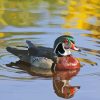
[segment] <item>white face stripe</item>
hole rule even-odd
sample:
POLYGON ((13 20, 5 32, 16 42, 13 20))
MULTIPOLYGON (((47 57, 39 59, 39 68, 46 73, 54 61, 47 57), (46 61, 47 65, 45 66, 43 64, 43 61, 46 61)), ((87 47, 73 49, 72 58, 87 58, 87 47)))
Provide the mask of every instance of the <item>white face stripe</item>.
POLYGON ((66 52, 62 53, 59 51, 58 52, 60 55, 65 56, 72 54, 71 53, 70 49, 65 49, 64 46, 66 44, 59 42, 54 50, 55 55, 56 54, 56 50, 59 44, 62 44, 63 50, 66 52))
POLYGON ((54 50, 55 55, 56 54, 56 50, 59 44, 61 43, 61 44, 63 43, 59 42, 54 50))
POLYGON ((65 86, 69 86, 69 80, 62 80, 63 84, 64 83, 62 87, 62 93, 64 93, 64 88, 65 86))
POLYGON ((65 56, 72 54, 71 53, 70 49, 65 49, 64 46, 64 42, 62 45, 65 52, 62 54, 65 56))

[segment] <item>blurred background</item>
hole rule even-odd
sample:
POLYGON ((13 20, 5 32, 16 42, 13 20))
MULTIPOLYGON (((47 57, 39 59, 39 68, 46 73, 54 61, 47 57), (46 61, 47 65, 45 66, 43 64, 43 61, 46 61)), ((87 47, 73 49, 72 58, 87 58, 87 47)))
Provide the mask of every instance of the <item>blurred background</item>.
POLYGON ((72 80, 72 84, 78 84, 82 87, 81 88, 71 100, 82 100, 87 99, 96 100, 100 100, 100 1, 98 0, 0 0, 0 98, 3 100, 9 99, 12 100, 24 100, 34 100, 32 99, 41 100, 39 99, 49 100, 53 99, 54 100, 64 100, 61 98, 56 96, 53 89, 52 84, 52 80, 48 78, 49 79, 44 79, 39 77, 35 77, 26 72, 19 69, 7 67, 6 64, 8 64, 11 62, 15 62, 19 60, 19 59, 6 51, 6 47, 9 46, 27 46, 25 42, 26 40, 30 40, 37 45, 40 45, 48 47, 53 47, 54 40, 59 36, 64 35, 64 34, 73 36, 75 38, 77 46, 81 49, 81 52, 72 52, 73 55, 78 58, 81 63, 82 66, 80 71, 77 77, 76 77, 72 80))

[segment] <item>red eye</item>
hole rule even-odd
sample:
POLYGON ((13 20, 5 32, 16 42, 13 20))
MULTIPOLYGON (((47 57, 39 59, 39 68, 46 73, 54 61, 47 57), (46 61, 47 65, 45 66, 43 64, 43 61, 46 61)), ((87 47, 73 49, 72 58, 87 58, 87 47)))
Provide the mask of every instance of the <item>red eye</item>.
POLYGON ((64 43, 68 43, 68 40, 64 40, 64 43))

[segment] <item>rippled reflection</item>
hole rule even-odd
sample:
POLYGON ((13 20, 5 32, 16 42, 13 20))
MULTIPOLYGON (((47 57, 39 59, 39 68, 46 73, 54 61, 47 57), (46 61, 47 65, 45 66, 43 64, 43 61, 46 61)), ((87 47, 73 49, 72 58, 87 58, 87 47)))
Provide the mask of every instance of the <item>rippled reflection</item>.
POLYGON ((53 87, 56 94, 61 97, 65 98, 69 99, 67 98, 72 98, 74 96, 78 89, 80 89, 80 86, 72 86, 70 85, 70 81, 73 77, 77 76, 78 72, 79 74, 80 69, 71 70, 61 71, 56 71, 52 73, 52 71, 50 70, 34 69, 36 68, 33 69, 30 64, 20 61, 16 61, 18 62, 13 63, 15 62, 12 62, 8 64, 5 65, 9 68, 19 69, 22 70, 17 73, 27 73, 31 75, 32 76, 34 77, 16 77, 10 76, 12 77, 8 76, 9 77, 5 76, 0 76, 0 77, 4 77, 12 79, 21 80, 27 80, 40 78, 44 79, 42 78, 49 79, 50 77, 50 80, 52 76, 53 78, 53 87))
POLYGON ((7 0, 5 1, 1 0, 0 3, 1 7, 0 8, 0 15, 1 15, 0 17, 2 26, 10 25, 19 27, 32 26, 44 26, 48 24, 49 23, 51 25, 55 24, 54 23, 53 21, 49 21, 49 18, 53 17, 55 18, 52 13, 54 12, 52 11, 59 8, 57 8, 58 2, 55 1, 55 2, 51 0, 46 2, 47 1, 41 0, 33 0, 27 1, 29 0, 22 1, 16 0, 18 1, 10 0, 11 1, 7 0), (44 22, 42 21, 40 20, 44 20, 44 22), (56 3, 56 7, 55 5, 56 3))
MULTIPOLYGON (((8 64, 6 64, 8 67, 13 68, 17 68, 24 71, 25 72, 33 76, 46 77, 44 78, 48 77, 46 78, 52 77, 52 73, 51 70, 46 70, 34 68, 33 69, 29 63, 27 63, 20 61, 16 61, 18 62, 13 63, 15 62, 12 62, 8 64), (15 66, 16 67, 14 67, 14 66, 15 66)), ((22 73, 23 73, 23 72, 22 71, 22 73)))
POLYGON ((99 0, 94 0, 96 1, 92 0, 86 0, 82 1, 82 0, 77 1, 73 0, 71 0, 67 3, 69 4, 66 6, 68 10, 67 11, 67 15, 65 15, 66 25, 65 23, 64 27, 74 28, 87 29, 91 30, 95 30, 99 31, 99 16, 100 18, 99 9, 99 0))
POLYGON ((73 70, 61 71, 56 71, 53 75, 53 87, 55 91, 56 94, 61 97, 65 98, 69 99, 67 98, 72 98, 77 91, 79 88, 80 90, 80 86, 72 86, 70 85, 70 81, 73 77, 77 75, 79 71, 79 69, 75 69, 77 70, 73 70))

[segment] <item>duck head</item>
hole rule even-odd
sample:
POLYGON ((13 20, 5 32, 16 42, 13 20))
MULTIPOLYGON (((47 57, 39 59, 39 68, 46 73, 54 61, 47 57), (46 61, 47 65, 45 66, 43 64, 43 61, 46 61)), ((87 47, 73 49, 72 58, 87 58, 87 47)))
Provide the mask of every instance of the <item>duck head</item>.
POLYGON ((81 50, 75 46, 75 41, 73 37, 72 36, 64 35, 59 37, 55 40, 54 45, 54 54, 56 54, 56 55, 61 57, 62 56, 66 56, 71 54, 71 53, 70 49, 78 51, 81 50))

